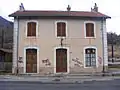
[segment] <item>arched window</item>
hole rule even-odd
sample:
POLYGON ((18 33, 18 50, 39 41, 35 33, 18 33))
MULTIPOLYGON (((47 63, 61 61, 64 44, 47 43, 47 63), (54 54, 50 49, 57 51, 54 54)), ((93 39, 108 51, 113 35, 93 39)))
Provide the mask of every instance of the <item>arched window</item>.
POLYGON ((57 22, 57 37, 66 37, 66 23, 64 22, 57 22))
POLYGON ((28 38, 30 36, 36 36, 36 22, 28 22, 27 25, 27 34, 28 38))
POLYGON ((94 23, 88 22, 89 23, 85 23, 86 35, 86 37, 95 37, 95 32, 94 23))
POLYGON ((96 49, 94 48, 86 48, 85 51, 85 67, 95 67, 96 65, 96 49))

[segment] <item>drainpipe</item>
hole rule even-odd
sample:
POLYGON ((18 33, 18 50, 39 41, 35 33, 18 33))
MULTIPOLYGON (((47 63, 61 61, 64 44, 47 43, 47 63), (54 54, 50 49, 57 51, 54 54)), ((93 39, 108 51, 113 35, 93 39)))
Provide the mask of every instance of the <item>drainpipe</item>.
POLYGON ((19 18, 17 16, 17 48, 16 46, 17 50, 17 63, 16 61, 17 67, 16 74, 18 75, 19 74, 19 70, 18 61, 18 53, 19 43, 18 45, 19 39, 19 18))
POLYGON ((102 73, 103 71, 103 77, 105 72, 104 62, 104 58, 105 60, 104 55, 104 35, 103 26, 104 16, 101 21, 101 25, 102 37, 102 41, 103 53, 103 68, 102 73))

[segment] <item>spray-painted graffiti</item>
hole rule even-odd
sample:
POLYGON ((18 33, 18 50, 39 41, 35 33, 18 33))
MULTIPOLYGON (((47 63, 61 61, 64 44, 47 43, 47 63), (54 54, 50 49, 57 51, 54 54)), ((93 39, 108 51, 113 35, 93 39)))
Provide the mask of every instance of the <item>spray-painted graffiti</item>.
POLYGON ((83 63, 78 59, 80 58, 75 58, 71 60, 75 62, 75 64, 74 65, 78 67, 84 66, 83 65, 83 63))
POLYGON ((78 67, 82 67, 78 64, 77 63, 73 64, 78 67))
POLYGON ((23 57, 19 57, 18 60, 19 63, 23 63, 23 57))
POLYGON ((99 64, 102 64, 102 59, 99 55, 98 57, 98 60, 99 64))
POLYGON ((51 64, 49 59, 44 59, 46 60, 42 60, 42 64, 43 62, 46 66, 50 66, 51 64))

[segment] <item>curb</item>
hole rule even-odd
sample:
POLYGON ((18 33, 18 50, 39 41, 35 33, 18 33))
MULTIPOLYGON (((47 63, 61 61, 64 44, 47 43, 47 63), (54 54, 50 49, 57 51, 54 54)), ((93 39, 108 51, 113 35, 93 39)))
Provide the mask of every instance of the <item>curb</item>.
POLYGON ((117 79, 110 78, 108 79, 92 79, 78 80, 73 80, 69 81, 71 80, 64 81, 60 80, 61 81, 49 80, 51 81, 46 81, 42 80, 44 81, 40 80, 42 81, 27 80, 6 80, 8 79, 4 80, 4 79, 0 81, 1 82, 7 83, 5 82, 10 83, 18 83, 23 84, 27 83, 32 84, 76 84, 89 83, 100 81, 100 82, 104 81, 115 80, 117 79))
POLYGON ((13 83, 24 84, 28 83, 29 84, 81 84, 85 83, 86 84, 98 81, 99 80, 90 80, 92 81, 88 80, 90 81, 82 81, 68 82, 49 82, 35 81, 0 81, 0 82, 4 83, 2 82, 7 83, 13 83))
POLYGON ((81 81, 77 82, 79 81, 73 82, 63 82, 59 81, 61 82, 57 82, 51 81, 53 82, 48 82, 36 81, 0 81, 0 82, 4 83, 2 82, 7 83, 12 83, 25 84, 25 83, 32 84, 81 84, 85 82, 83 81, 81 81))

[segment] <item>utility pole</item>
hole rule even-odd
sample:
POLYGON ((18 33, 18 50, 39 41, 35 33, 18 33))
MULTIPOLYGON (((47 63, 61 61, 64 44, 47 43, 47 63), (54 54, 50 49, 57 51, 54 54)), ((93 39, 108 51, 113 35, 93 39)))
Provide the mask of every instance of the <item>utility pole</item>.
POLYGON ((113 40, 113 33, 111 33, 111 45, 112 57, 112 64, 114 61, 114 46, 113 43, 114 45, 113 40))

